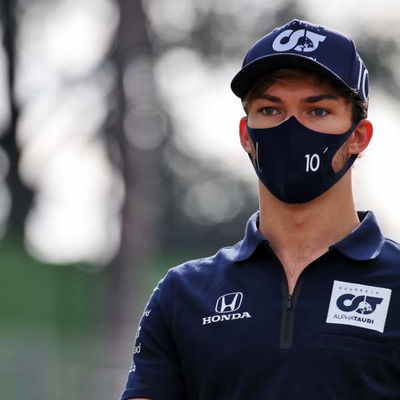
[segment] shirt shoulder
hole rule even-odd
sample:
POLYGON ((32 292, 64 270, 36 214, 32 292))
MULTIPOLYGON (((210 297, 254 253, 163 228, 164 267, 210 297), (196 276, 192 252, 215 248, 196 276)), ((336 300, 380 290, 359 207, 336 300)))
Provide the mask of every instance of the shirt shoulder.
POLYGON ((385 238, 385 245, 386 245, 391 249, 396 252, 400 254, 400 243, 394 240, 389 238, 385 238))
POLYGON ((242 240, 234 245, 221 248, 213 255, 197 259, 189 260, 181 264, 169 269, 167 275, 170 279, 178 281, 188 279, 210 278, 216 276, 216 274, 223 273, 228 269, 234 267, 237 255, 241 245, 242 240))
POLYGON ((396 241, 389 238, 385 238, 383 243, 382 250, 380 254, 380 258, 387 262, 392 262, 396 264, 400 272, 400 243, 396 242, 396 241))

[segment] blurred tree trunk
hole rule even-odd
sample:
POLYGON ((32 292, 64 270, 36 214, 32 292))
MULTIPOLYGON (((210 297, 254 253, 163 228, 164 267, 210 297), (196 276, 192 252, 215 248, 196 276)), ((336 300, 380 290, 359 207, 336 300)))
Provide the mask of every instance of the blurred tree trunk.
POLYGON ((122 215, 122 236, 119 254, 108 269, 109 278, 108 319, 113 336, 120 335, 120 349, 113 349, 125 357, 134 339, 134 328, 143 306, 143 267, 146 260, 156 247, 158 242, 157 225, 160 217, 161 169, 160 155, 164 139, 151 142, 151 138, 163 137, 160 119, 157 115, 159 108, 153 73, 152 51, 141 1, 137 0, 117 0, 120 10, 120 22, 112 58, 117 74, 115 108, 106 130, 109 138, 118 144, 119 160, 113 159, 119 163, 124 178, 125 190, 125 199, 122 215), (117 327, 121 328, 121 332, 116 332, 117 327))
POLYGON ((33 191, 28 188, 22 181, 18 172, 20 156, 20 149, 18 148, 16 136, 16 128, 18 120, 19 112, 14 93, 16 69, 16 52, 17 18, 16 14, 17 4, 15 0, 1 0, 1 14, 3 26, 3 45, 6 53, 7 75, 9 98, 10 119, 9 124, 2 138, 2 146, 8 158, 9 164, 9 168, 7 178, 7 184, 11 195, 12 201, 10 213, 8 219, 8 229, 5 238, 22 240, 24 232, 24 226, 26 218, 31 206, 33 198, 33 191))

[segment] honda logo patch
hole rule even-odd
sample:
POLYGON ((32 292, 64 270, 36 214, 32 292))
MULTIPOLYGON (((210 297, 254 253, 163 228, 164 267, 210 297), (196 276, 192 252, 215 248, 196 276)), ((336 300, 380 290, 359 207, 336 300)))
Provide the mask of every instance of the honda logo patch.
POLYGON ((241 311, 235 312, 241 307, 243 298, 243 292, 233 292, 220 296, 217 300, 215 306, 215 311, 219 314, 207 316, 202 318, 202 325, 206 325, 226 321, 247 319, 252 317, 249 312, 245 311, 241 311))
POLYGON ((235 293, 231 293, 223 295, 219 297, 216 303, 215 311, 218 313, 222 313, 233 312, 239 309, 241 305, 243 297, 243 293, 241 292, 233 292, 235 293))

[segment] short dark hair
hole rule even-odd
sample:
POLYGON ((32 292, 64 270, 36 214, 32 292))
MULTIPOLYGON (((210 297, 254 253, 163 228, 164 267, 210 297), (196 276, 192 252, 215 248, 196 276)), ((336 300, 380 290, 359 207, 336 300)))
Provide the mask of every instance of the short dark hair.
POLYGON ((310 77, 321 83, 326 83, 336 90, 340 96, 344 97, 347 102, 351 104, 352 108, 352 123, 356 122, 367 117, 368 105, 368 101, 363 101, 359 95, 358 90, 354 89, 350 89, 334 81, 327 76, 313 70, 302 68, 281 68, 269 73, 258 80, 242 100, 242 105, 247 115, 248 111, 248 107, 251 101, 258 97, 268 88, 277 82, 289 80, 295 81, 310 77))

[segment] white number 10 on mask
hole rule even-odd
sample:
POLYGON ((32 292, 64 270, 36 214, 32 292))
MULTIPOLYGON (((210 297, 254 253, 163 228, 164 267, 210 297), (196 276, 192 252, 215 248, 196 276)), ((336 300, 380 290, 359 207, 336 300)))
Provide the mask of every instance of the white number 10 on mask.
POLYGON ((306 160, 306 172, 312 171, 313 172, 317 171, 319 169, 320 163, 320 159, 318 154, 312 154, 310 157, 310 154, 306 154, 305 156, 306 160))

